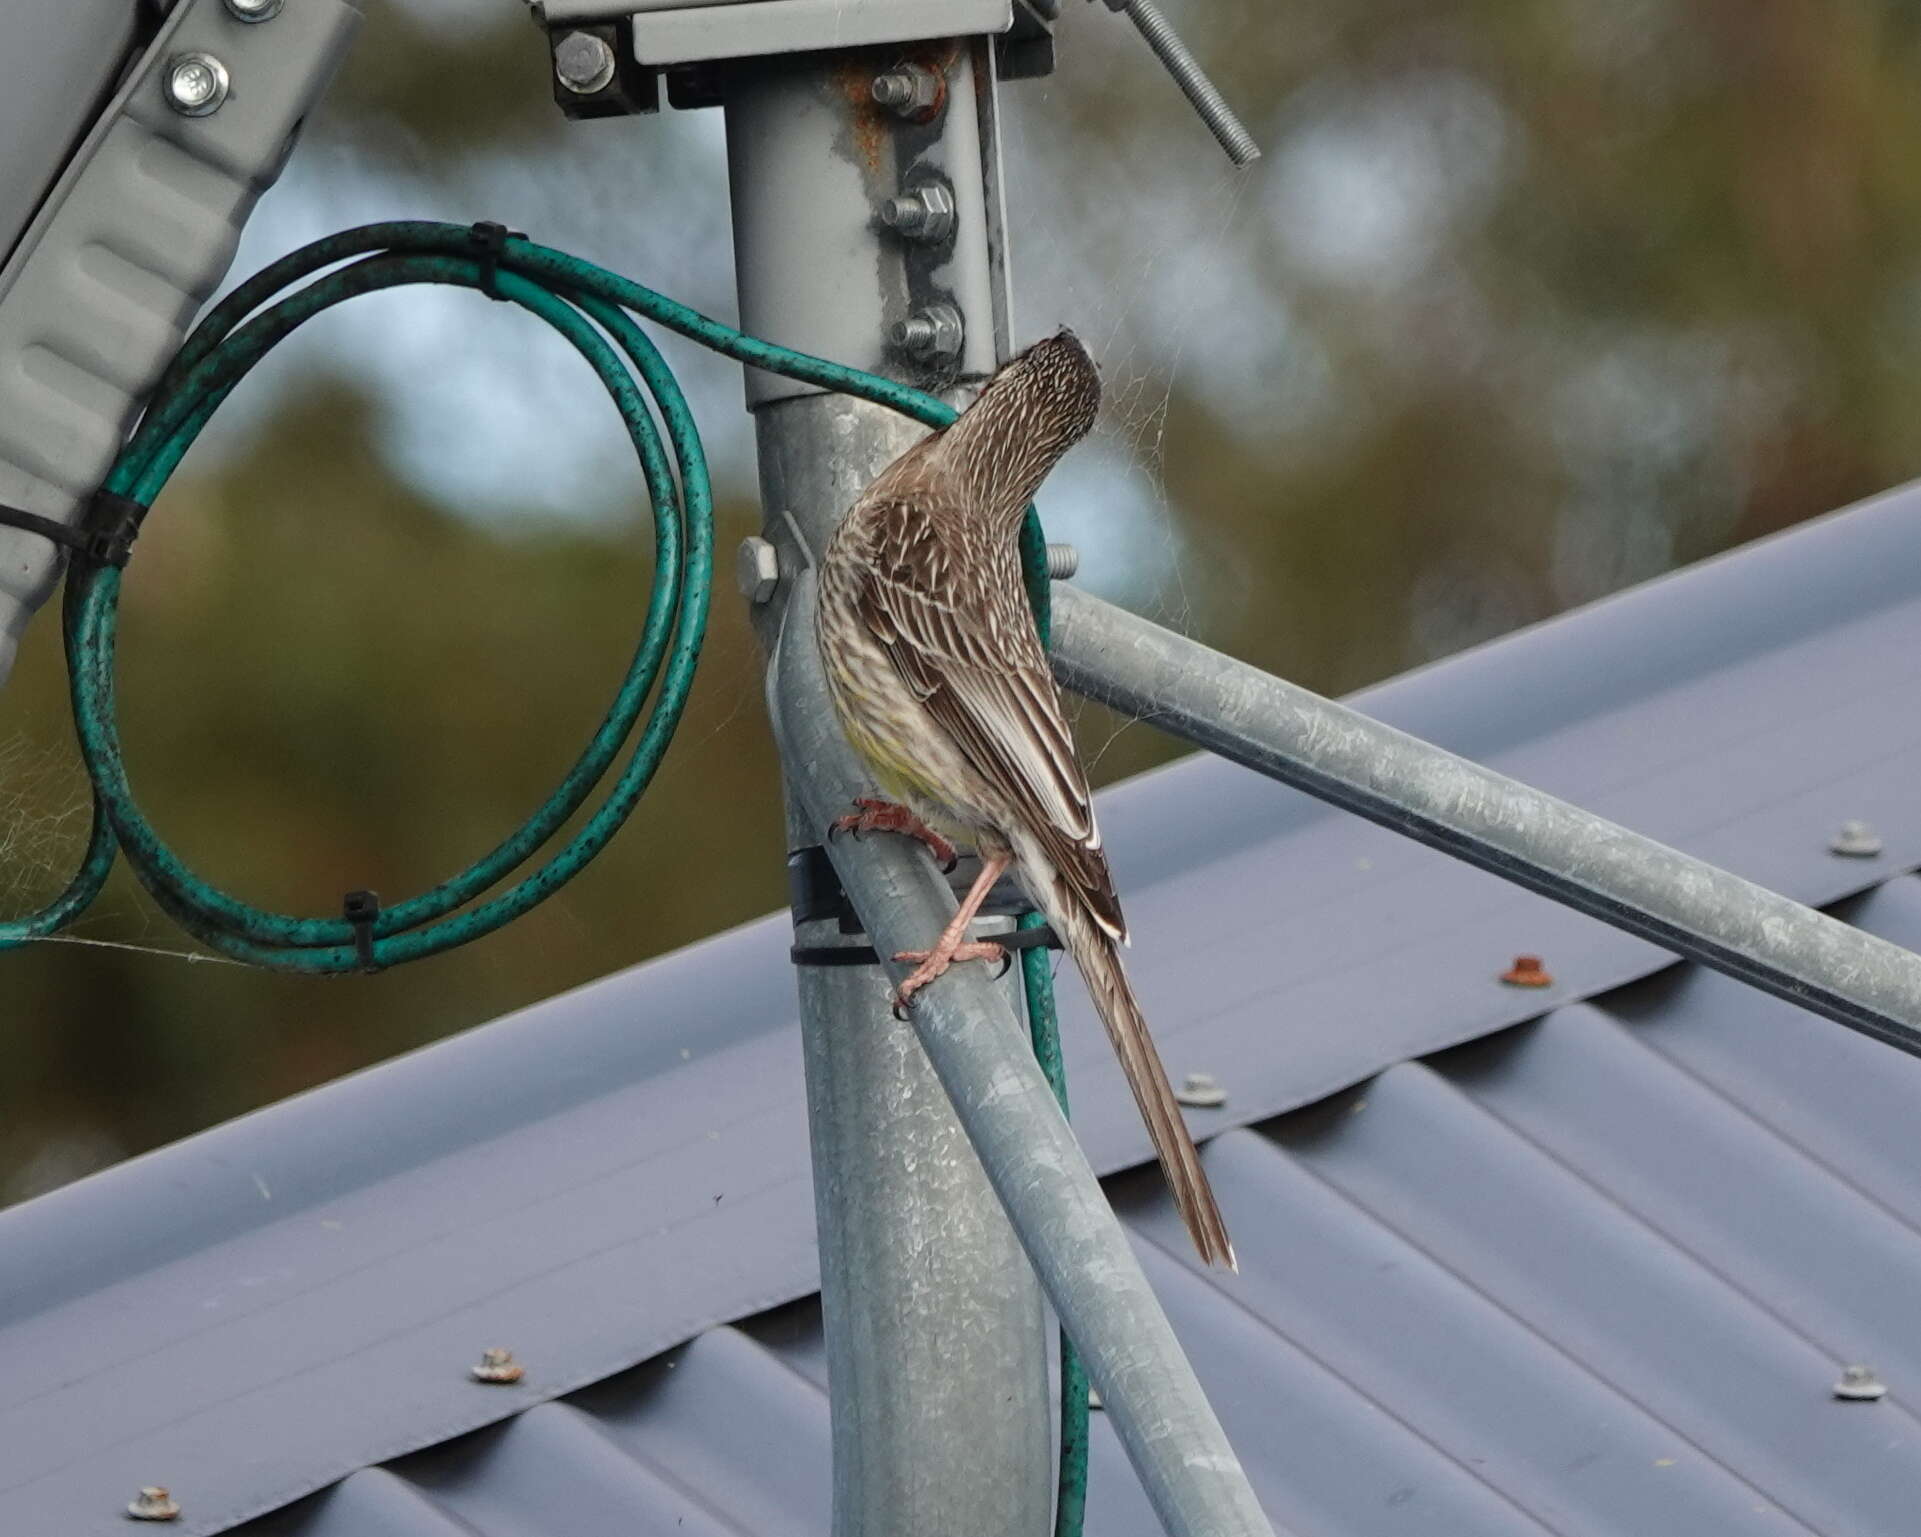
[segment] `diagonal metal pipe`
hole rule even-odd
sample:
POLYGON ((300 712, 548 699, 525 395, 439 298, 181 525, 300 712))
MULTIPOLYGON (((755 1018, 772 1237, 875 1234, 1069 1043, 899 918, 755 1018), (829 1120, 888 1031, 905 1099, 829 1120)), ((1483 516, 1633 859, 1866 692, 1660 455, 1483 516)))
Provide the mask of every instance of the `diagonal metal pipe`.
MULTIPOLYGON (((961 965, 919 997, 912 1025, 1049 1298, 1074 1340, 1155 1509, 1172 1537, 1268 1537, 1273 1531, 1053 1094, 1005 995, 979 965, 961 965)), ((871 791, 834 721, 813 633, 814 578, 808 572, 795 580, 768 676, 769 710, 791 790, 817 827, 824 827, 853 796, 871 791)), ((885 836, 830 844, 834 866, 880 955, 926 945, 954 912, 954 895, 927 855, 904 840, 885 836)), ((896 982, 908 968, 887 962, 896 982)))
POLYGON ((1921 1055, 1921 957, 1775 893, 1263 672, 1073 588, 1055 587, 1052 640, 1054 669, 1063 685, 1232 760, 1915 1055, 1921 1055))

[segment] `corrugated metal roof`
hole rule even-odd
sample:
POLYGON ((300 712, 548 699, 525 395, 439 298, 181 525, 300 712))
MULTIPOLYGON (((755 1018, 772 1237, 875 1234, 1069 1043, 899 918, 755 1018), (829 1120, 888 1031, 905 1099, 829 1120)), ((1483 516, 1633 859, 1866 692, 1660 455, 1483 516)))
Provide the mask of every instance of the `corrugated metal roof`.
MULTIPOLYGON (((1114 1182, 1151 1270, 1275 1519, 1300 1533, 1905 1531, 1921 1490, 1903 1385, 1921 1376, 1893 1312, 1921 1280, 1921 1166, 1911 1112, 1916 1063, 1717 978, 1663 965, 1660 952, 1221 763, 1191 760, 1110 794, 1103 810, 1138 934, 1136 969, 1174 1071, 1205 1066, 1229 1085, 1228 1108, 1194 1115, 1245 1264, 1238 1281, 1196 1274, 1151 1176, 1114 1182), (1879 1363, 1896 1391, 1876 1405, 1834 1403, 1826 1390, 1845 1360, 1879 1363), (1493 980, 1516 951, 1544 953, 1560 984, 1544 1000, 1493 980)), ((224 1531, 344 1478, 334 1491, 258 1523, 261 1533, 816 1532, 825 1529, 827 1432, 820 1348, 805 1306, 729 1327, 816 1286, 785 920, 760 922, 1 1214, 0 1497, 22 1532, 119 1532, 123 1503, 142 1482, 173 1486, 189 1532, 224 1531), (493 1343, 512 1345, 530 1367, 520 1386, 480 1387, 466 1367, 493 1343)), ((1362 700, 1372 712, 1810 901, 1827 903, 1920 862, 1921 493, 1906 492, 1396 682, 1362 700), (1833 826, 1858 815, 1882 825, 1890 851, 1874 862, 1829 855, 1833 826)), ((1068 1011, 1078 1124, 1099 1168, 1138 1164, 1146 1147, 1091 1020, 1068 1011)), ((1092 1531, 1154 1530, 1116 1445, 1097 1449, 1092 1531)), ((1921 886, 1903 878, 1866 900, 1863 921, 1905 944, 1921 941, 1921 886)))
MULTIPOLYGON (((1911 1322, 1920 1288, 1920 1065, 1721 979, 1686 968, 1386 1073, 1317 1105, 1215 1138, 1204 1155, 1221 1195, 1242 1212, 1243 1276, 1200 1272, 1154 1178, 1127 1174, 1112 1183, 1148 1269, 1271 1515, 1293 1533, 1537 1537, 1543 1534, 1908 1533, 1921 1506, 1921 1340, 1911 1322), (1881 1404, 1838 1402, 1829 1392, 1844 1363, 1871 1360, 1894 1390, 1881 1404)), ((709 1332, 667 1355, 506 1423, 351 1477, 333 1491, 244 1529, 253 1537, 597 1536, 610 1530, 797 1537, 827 1530, 829 1427, 818 1309, 809 1302, 709 1332)), ((1089 1530, 1116 1537, 1160 1531, 1117 1442, 1097 1415, 1089 1530)), ((1901 944, 1921 945, 1921 882, 1904 877, 1862 905, 1865 926, 1901 944)))

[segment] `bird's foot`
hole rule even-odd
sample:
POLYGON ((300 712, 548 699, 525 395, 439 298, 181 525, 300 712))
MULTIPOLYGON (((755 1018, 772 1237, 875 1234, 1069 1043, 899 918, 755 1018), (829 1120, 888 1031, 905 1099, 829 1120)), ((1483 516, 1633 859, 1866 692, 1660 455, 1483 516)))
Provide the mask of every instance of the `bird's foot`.
POLYGON ((894 1009, 896 1017, 904 1019, 914 995, 944 974, 953 963, 978 960, 1000 962, 1005 970, 1010 954, 1002 945, 987 941, 962 941, 954 944, 940 944, 930 951, 903 951, 895 954, 895 961, 918 963, 915 970, 896 989, 894 1009))
POLYGON ((953 845, 921 820, 906 806, 876 798, 861 797, 854 800, 857 811, 839 818, 830 825, 829 837, 848 830, 856 834, 872 831, 890 831, 914 838, 926 846, 946 873, 951 873, 957 865, 957 854, 953 845))

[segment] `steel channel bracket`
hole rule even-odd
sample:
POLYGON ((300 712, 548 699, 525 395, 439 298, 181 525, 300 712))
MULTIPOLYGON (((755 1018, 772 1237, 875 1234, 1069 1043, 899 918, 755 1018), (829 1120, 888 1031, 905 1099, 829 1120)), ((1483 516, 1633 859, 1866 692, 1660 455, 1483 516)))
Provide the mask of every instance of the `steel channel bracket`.
POLYGON ((572 32, 585 31, 612 44, 620 52, 620 74, 584 99, 557 88, 556 99, 569 116, 588 117, 659 110, 659 77, 665 76, 669 103, 679 109, 715 105, 720 101, 713 66, 720 61, 981 35, 994 36, 999 79, 1035 78, 1053 72, 1053 26, 1060 0, 530 0, 530 8, 557 47, 572 32), (630 65, 653 79, 637 86, 630 65))
MULTIPOLYGON (((176 350, 192 317, 225 275, 250 210, 284 165, 300 126, 334 73, 361 14, 349 0, 292 0, 263 20, 245 20, 222 0, 180 0, 79 145, 0 274, 0 502, 68 522, 108 471, 142 400, 176 350), (217 60, 226 82, 214 109, 192 116, 169 102, 165 82, 183 54, 217 60)), ((25 624, 47 597, 59 573, 59 553, 42 537, 0 526, 0 683, 9 674, 25 624)))

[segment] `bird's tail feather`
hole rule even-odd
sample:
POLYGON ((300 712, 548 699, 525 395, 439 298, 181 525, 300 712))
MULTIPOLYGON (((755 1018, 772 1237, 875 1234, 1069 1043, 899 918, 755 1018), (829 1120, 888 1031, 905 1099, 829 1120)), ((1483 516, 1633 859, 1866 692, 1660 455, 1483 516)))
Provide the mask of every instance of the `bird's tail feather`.
POLYGON ((1203 1261, 1238 1271, 1236 1257, 1210 1184, 1126 973, 1116 943, 1089 919, 1076 913, 1063 924, 1064 937, 1115 1049, 1151 1137, 1178 1210, 1203 1261))

